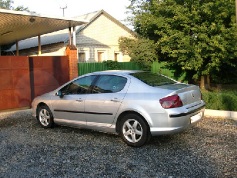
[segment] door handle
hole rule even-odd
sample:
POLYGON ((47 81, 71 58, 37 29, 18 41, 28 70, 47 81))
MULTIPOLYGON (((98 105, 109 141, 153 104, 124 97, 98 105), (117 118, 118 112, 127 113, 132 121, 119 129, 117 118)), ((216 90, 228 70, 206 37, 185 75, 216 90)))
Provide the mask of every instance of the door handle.
POLYGON ((117 99, 119 98, 115 98, 110 100, 113 102, 121 102, 117 99))
POLYGON ((75 101, 79 102, 83 102, 83 100, 82 99, 78 99, 75 101))

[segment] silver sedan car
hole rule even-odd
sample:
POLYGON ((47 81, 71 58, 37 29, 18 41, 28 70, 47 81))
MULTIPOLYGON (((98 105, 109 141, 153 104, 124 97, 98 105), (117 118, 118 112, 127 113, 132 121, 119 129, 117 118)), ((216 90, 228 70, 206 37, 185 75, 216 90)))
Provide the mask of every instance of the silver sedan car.
POLYGON ((188 128, 202 119, 204 114, 205 103, 202 99, 201 93, 198 86, 188 84, 180 83, 162 75, 148 72, 138 71, 103 71, 87 74, 79 77, 67 83, 55 90, 41 96, 36 97, 32 103, 33 114, 38 120, 42 127, 47 128, 52 127, 56 124, 74 127, 91 129, 104 132, 117 133, 123 138, 124 142, 130 146, 138 147, 143 145, 149 140, 151 136, 176 133, 188 128))

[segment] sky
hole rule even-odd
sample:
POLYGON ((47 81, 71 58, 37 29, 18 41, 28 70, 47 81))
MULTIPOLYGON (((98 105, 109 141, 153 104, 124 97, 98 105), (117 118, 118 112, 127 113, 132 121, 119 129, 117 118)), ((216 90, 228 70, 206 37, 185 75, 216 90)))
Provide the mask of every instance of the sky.
POLYGON ((112 16, 118 20, 122 22, 126 19, 127 15, 126 12, 126 8, 129 4, 131 0, 13 0, 14 2, 13 6, 15 7, 21 5, 25 7, 28 7, 30 11, 33 11, 37 13, 52 16, 63 16, 63 7, 67 6, 67 7, 64 11, 65 18, 66 17, 72 17, 79 16, 85 14, 103 9, 104 10, 112 16))

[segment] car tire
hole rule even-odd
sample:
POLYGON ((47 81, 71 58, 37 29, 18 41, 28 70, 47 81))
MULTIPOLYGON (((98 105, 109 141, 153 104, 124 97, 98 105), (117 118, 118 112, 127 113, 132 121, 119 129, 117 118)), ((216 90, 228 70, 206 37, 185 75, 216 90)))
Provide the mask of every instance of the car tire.
POLYGON ((44 105, 45 106, 41 106, 36 110, 38 111, 37 116, 38 116, 38 120, 41 126, 45 128, 52 128, 54 124, 52 112, 50 110, 48 106, 44 105))
POLYGON ((143 145, 148 142, 151 136, 148 124, 146 123, 142 117, 137 114, 135 114, 131 113, 124 116, 121 121, 120 130, 120 134, 123 139, 123 140, 127 145, 135 147, 139 147, 143 145))

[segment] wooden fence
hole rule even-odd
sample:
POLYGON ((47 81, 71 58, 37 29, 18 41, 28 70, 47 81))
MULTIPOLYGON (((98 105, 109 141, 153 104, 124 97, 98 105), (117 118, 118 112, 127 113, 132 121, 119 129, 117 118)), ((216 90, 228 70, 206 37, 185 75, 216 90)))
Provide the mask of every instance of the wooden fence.
POLYGON ((0 94, 0 110, 6 110, 20 108, 30 108, 32 100, 37 96, 50 91, 56 88, 69 80, 69 70, 68 57, 66 56, 31 57, 23 56, 0 56, 0 94))
MULTIPOLYGON (((93 72, 107 70, 111 70, 110 65, 109 67, 107 63, 79 63, 78 66, 78 75, 81 76, 81 75, 93 72)), ((175 77, 174 75, 174 71, 169 69, 167 69, 167 66, 165 62, 153 62, 152 66, 151 67, 151 71, 155 73, 159 73, 167 76, 174 79, 179 81, 183 81, 185 76, 186 75, 175 77)), ((133 62, 117 62, 119 63, 115 63, 115 67, 111 69, 120 70, 141 70, 141 67, 137 64, 133 62)))
POLYGON ((139 70, 141 69, 136 63, 132 62, 120 62, 116 63, 116 68, 111 68, 111 67, 106 64, 108 63, 79 63, 78 66, 78 73, 80 77, 81 75, 93 72, 107 70, 113 70, 111 69, 118 70, 139 70))

